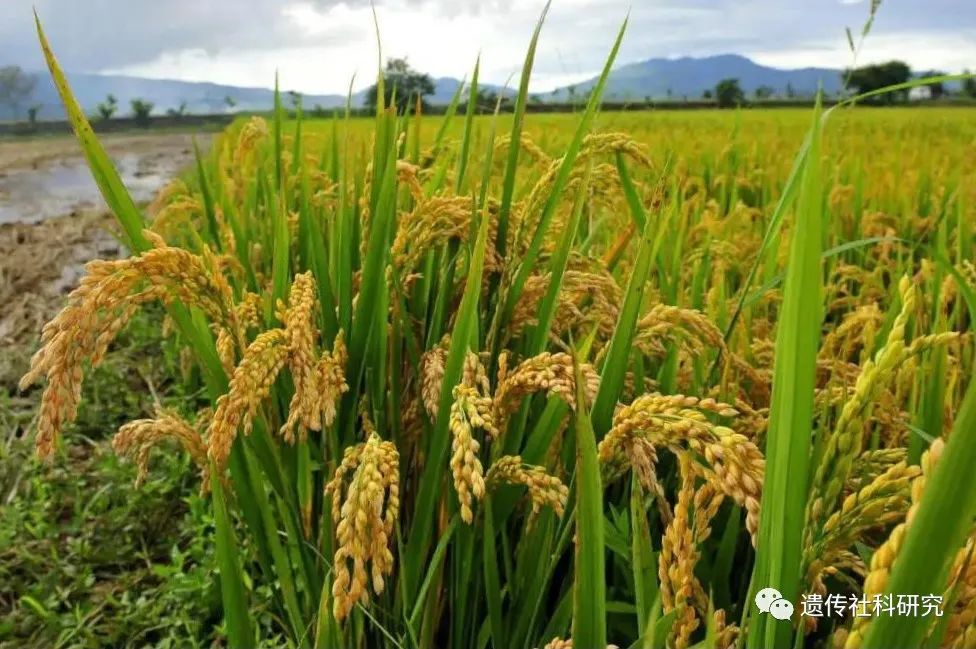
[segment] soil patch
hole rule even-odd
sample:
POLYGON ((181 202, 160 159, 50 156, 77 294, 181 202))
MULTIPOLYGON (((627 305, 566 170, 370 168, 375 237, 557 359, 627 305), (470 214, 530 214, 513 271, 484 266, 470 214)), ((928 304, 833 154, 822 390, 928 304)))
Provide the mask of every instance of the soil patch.
MULTIPOLYGON (((76 286, 87 262, 99 258, 114 258, 126 253, 114 232, 115 220, 107 211, 73 138, 51 137, 32 140, 0 141, 0 325, 0 392, 12 392, 38 342, 42 325, 60 310, 66 294, 76 286)), ((160 134, 104 136, 103 144, 119 169, 136 202, 148 202, 160 188, 193 161, 193 135, 166 133, 160 134)), ((209 147, 211 135, 197 136, 200 147, 209 147)))

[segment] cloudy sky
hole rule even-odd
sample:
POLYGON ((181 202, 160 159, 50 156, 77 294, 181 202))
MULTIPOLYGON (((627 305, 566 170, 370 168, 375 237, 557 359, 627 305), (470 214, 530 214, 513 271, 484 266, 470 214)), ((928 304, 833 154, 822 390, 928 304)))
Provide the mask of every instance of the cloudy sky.
MULTIPOLYGON (((344 93, 353 74, 357 74, 357 88, 368 85, 376 71, 377 51, 369 0, 0 0, 0 65, 14 63, 29 69, 41 69, 30 7, 35 6, 64 68, 75 71, 104 72, 266 87, 279 69, 283 86, 309 93, 344 93)), ((653 57, 739 53, 774 67, 843 67, 851 62, 843 27, 859 30, 868 12, 868 0, 555 0, 543 30, 532 85, 538 93, 596 74, 624 17, 630 12, 630 24, 617 62, 626 63, 653 57)), ((385 56, 407 56, 413 66, 433 75, 461 77, 468 73, 480 51, 484 80, 503 84, 520 66, 535 21, 545 3, 541 0, 375 0, 385 56)), ((900 57, 919 70, 976 68, 976 3, 972 0, 885 0, 861 55, 862 63, 900 57)))

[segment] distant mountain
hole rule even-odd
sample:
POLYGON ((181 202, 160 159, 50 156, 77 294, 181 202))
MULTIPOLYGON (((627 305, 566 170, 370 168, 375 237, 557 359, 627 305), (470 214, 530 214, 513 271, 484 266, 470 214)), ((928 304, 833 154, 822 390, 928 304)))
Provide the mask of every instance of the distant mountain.
MULTIPOLYGON (((769 86, 777 96, 785 96, 789 85, 798 96, 814 94, 821 82, 826 93, 833 94, 841 89, 841 71, 832 69, 820 68, 781 69, 760 65, 743 56, 731 54, 699 58, 685 57, 671 59, 655 58, 620 66, 611 71, 604 97, 610 100, 643 100, 646 96, 654 99, 675 98, 700 99, 706 90, 713 90, 719 81, 726 78, 736 78, 747 96, 751 96, 759 86, 769 86)), ((544 96, 547 101, 564 101, 570 98, 570 85, 544 96)), ((571 86, 578 97, 596 85, 597 77, 571 86)))
MULTIPOLYGON (((213 83, 152 79, 131 76, 78 73, 68 73, 69 83, 83 109, 91 115, 110 93, 116 97, 118 104, 117 117, 131 114, 130 100, 141 99, 154 103, 153 114, 161 115, 184 104, 187 113, 221 113, 229 111, 252 111, 267 110, 273 107, 273 90, 267 88, 234 86, 213 83), (235 102, 232 110, 225 101, 228 96, 235 102)), ((0 119, 24 119, 28 106, 40 105, 38 118, 43 120, 64 119, 64 113, 59 96, 47 73, 34 73, 36 84, 32 97, 21 105, 16 116, 8 106, 0 106, 0 119)), ((346 96, 337 94, 315 95, 303 94, 302 99, 306 111, 318 107, 329 109, 345 107, 346 96)), ((462 81, 449 77, 434 79, 436 93, 427 102, 436 105, 447 105, 462 81)), ((351 100, 354 107, 362 106, 366 95, 366 88, 353 93, 351 100)), ((479 84, 480 88, 486 92, 501 93, 502 87, 489 84, 479 84)), ((285 105, 290 106, 289 96, 284 92, 285 105)))
MULTIPOLYGON (((265 110, 273 106, 273 91, 266 88, 242 87, 203 82, 192 82, 151 79, 130 76, 68 73, 69 83, 80 104, 86 112, 93 113, 99 103, 104 102, 108 94, 113 94, 118 102, 117 117, 130 114, 130 100, 139 98, 154 103, 153 114, 165 114, 168 109, 177 109, 184 101, 188 113, 221 113, 230 109, 224 99, 229 96, 235 101, 234 110, 265 110)), ((20 107, 18 118, 23 119, 28 105, 40 105, 39 119, 62 119, 64 115, 60 99, 47 73, 35 73, 37 81, 32 97, 20 107)), ((345 95, 303 95, 303 103, 309 109, 319 105, 325 108, 345 106, 345 95)), ((15 117, 6 106, 0 106, 0 120, 15 117)), ((285 96, 286 106, 289 99, 285 96)))
MULTIPOLYGON (((458 87, 462 84, 461 80, 449 77, 442 77, 433 79, 435 87, 435 93, 427 98, 428 103, 432 105, 448 105, 453 97, 458 87)), ((479 81, 479 91, 482 93, 499 95, 504 93, 507 96, 513 97, 517 92, 511 88, 506 88, 502 86, 484 83, 483 81, 479 81)), ((460 99, 463 102, 468 97, 463 93, 460 99)))
MULTIPOLYGON (((730 54, 701 58, 652 59, 620 66, 611 72, 604 98, 610 101, 675 98, 699 99, 705 90, 712 90, 722 78, 737 78, 749 97, 760 86, 769 86, 777 96, 785 96, 789 85, 798 96, 812 95, 821 82, 826 93, 835 94, 841 87, 841 71, 823 68, 779 69, 760 65, 743 56, 730 54)), ((68 73, 69 81, 84 111, 91 113, 111 93, 118 99, 118 116, 130 115, 130 100, 138 98, 154 103, 154 114, 162 114, 185 103, 188 113, 221 113, 229 110, 224 98, 232 97, 235 111, 266 110, 273 106, 273 91, 267 88, 231 86, 213 83, 150 79, 130 76, 68 73)), ((0 105, 0 119, 24 118, 28 105, 40 105, 39 119, 60 119, 65 116, 57 93, 47 73, 36 73, 37 82, 32 98, 21 106, 19 115, 13 115, 8 107, 0 105)), ((581 96, 596 84, 596 78, 569 86, 547 93, 534 93, 544 101, 568 101, 572 95, 581 96)), ((432 104, 447 105, 461 81, 450 77, 434 78, 435 94, 427 100, 432 104)), ((346 96, 338 94, 303 95, 303 105, 309 110, 319 107, 330 109, 345 106, 346 96)), ((362 89, 352 95, 353 106, 362 106, 366 91, 362 89)), ((502 86, 481 84, 481 89, 488 93, 502 93, 502 86)), ((512 95, 515 91, 508 89, 505 94, 512 95)))
MULTIPOLYGON (((774 96, 785 97, 789 87, 797 97, 814 95, 821 84, 825 93, 836 94, 842 88, 842 74, 840 70, 824 68, 780 69, 758 64, 741 55, 728 54, 707 57, 655 58, 619 66, 611 71, 604 95, 605 100, 643 100, 647 97, 657 100, 669 98, 699 100, 706 90, 714 91, 716 84, 723 79, 736 78, 747 96, 752 97, 759 86, 771 87, 774 96)), ((596 85, 598 77, 543 93, 531 93, 545 102, 562 102, 570 100, 572 95, 580 97, 596 85)), ((443 105, 449 102, 460 81, 447 77, 435 79, 436 92, 429 103, 443 105)), ((501 86, 482 86, 486 92, 501 92, 501 86)), ((514 91, 509 89, 506 94, 514 95, 514 91)))

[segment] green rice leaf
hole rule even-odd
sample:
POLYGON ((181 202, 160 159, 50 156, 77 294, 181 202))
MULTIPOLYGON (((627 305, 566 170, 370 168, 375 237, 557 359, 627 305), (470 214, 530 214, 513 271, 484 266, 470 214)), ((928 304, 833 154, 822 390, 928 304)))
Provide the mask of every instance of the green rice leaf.
POLYGON ((578 484, 577 493, 574 604, 572 639, 575 647, 605 647, 607 643, 605 553, 603 503, 603 494, 595 433, 586 405, 582 374, 577 361, 574 365, 577 409, 574 418, 577 443, 577 463, 576 476, 578 484))
MULTIPOLYGON (((976 462, 976 382, 971 379, 940 460, 926 482, 925 489, 891 570, 886 592, 894 594, 940 595, 945 591, 950 567, 956 552, 962 547, 976 517, 976 474, 971 470, 976 462)), ((925 616, 879 616, 872 621, 863 644, 864 649, 884 649, 895 646, 920 647, 932 624, 932 619, 925 616)), ((943 260, 941 264, 942 269, 953 276, 972 316, 976 315, 976 295, 958 271, 943 260)))
MULTIPOLYGON (((503 317, 508 320, 521 294, 527 279, 534 267, 550 224, 583 143, 584 137, 589 133, 602 98, 609 74, 618 52, 628 23, 626 18, 622 24, 606 61, 602 72, 590 95, 589 101, 571 141, 565 153, 541 213, 536 222, 536 227, 530 242, 519 264, 506 299, 503 317)), ((504 241, 500 225, 499 230, 499 240, 504 241)), ((518 141, 513 137, 513 149, 518 141)))
POLYGON ((218 473, 215 469, 211 474, 211 487, 216 530, 216 548, 217 564, 220 571, 221 594, 224 610, 224 616, 230 644, 236 647, 245 647, 252 646, 254 642, 253 626, 247 600, 246 588, 242 577, 243 571, 239 557, 238 543, 235 535, 233 523, 230 518, 225 501, 222 482, 218 473))
POLYGON ((491 507, 491 497, 485 499, 484 506, 484 532, 483 565, 485 584, 485 599, 488 612, 488 618, 492 647, 498 649, 507 648, 504 618, 502 612, 502 590, 498 567, 496 536, 493 520, 494 516, 491 507))
POLYGON ((35 24, 41 47, 55 86, 60 96, 68 118, 75 133, 94 179, 107 204, 122 225, 127 244, 133 251, 140 252, 149 248, 149 244, 142 233, 145 224, 140 211, 122 182, 111 160, 97 138, 81 107, 75 97, 45 35, 39 18, 35 11, 35 24))
MULTIPOLYGON (((782 306, 777 329, 773 387, 766 446, 766 471, 760 519, 758 546, 763 549, 757 556, 754 578, 757 588, 776 587, 789 602, 799 600, 802 544, 810 465, 816 363, 823 309, 822 298, 821 249, 823 214, 821 208, 822 190, 820 164, 820 106, 818 100, 808 141, 809 145, 798 172, 802 180, 796 210, 782 306)), ((758 617, 749 632, 748 647, 771 649, 790 645, 792 633, 791 624, 768 615, 758 617)))
POLYGON ((407 581, 407 591, 412 597, 416 591, 421 566, 426 562, 428 547, 433 530, 433 522, 441 492, 441 486, 447 465, 446 461, 450 442, 449 419, 454 387, 460 382, 465 358, 470 349, 472 338, 477 330, 478 308, 487 242, 489 217, 484 212, 481 216, 478 236, 472 252, 464 291, 453 330, 442 382, 437 418, 428 445, 428 459, 421 474, 414 519, 408 539, 408 561, 404 569, 404 577, 407 581))
POLYGON ((495 245, 501 255, 505 256, 510 213, 514 192, 520 147, 521 136, 528 97, 528 88, 540 33, 552 0, 548 0, 535 26, 523 64, 521 78, 514 111, 508 156, 506 163, 502 187, 502 193, 498 219, 498 230, 495 245))
POLYGON ((631 560, 634 582, 636 614, 639 634, 644 635, 646 622, 650 616, 652 604, 658 596, 659 590, 657 575, 657 558, 654 552, 644 502, 643 490, 636 476, 632 476, 630 504, 631 534, 631 560))
POLYGON ((652 219, 646 219, 642 237, 636 251, 634 264, 617 321, 602 368, 600 384, 593 406, 593 425, 598 437, 602 437, 610 429, 614 408, 622 392, 634 335, 648 280, 652 263, 660 246, 663 234, 667 229, 667 222, 662 222, 656 230, 656 236, 652 239, 657 223, 652 219))

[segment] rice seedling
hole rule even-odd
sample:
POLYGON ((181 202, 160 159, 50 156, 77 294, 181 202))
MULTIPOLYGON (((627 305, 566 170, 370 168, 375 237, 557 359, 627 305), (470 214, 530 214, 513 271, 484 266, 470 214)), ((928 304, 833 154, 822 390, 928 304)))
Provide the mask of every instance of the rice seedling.
POLYGON ((46 378, 37 435, 38 454, 56 456, 60 431, 74 416, 84 375, 143 304, 161 302, 173 324, 170 345, 188 350, 211 406, 203 412, 166 412, 122 426, 114 446, 147 471, 151 449, 171 439, 194 459, 214 509, 220 587, 228 643, 239 648, 259 643, 251 603, 263 592, 283 645, 298 647, 883 647, 908 638, 911 646, 964 646, 973 636, 972 522, 973 340, 973 163, 953 133, 972 117, 930 112, 924 137, 945 145, 945 160, 893 147, 879 160, 864 124, 903 116, 838 110, 742 117, 731 138, 725 117, 600 114, 601 93, 623 36, 622 27, 585 110, 573 116, 526 116, 524 105, 541 18, 530 41, 514 116, 457 114, 461 93, 438 121, 380 105, 372 119, 286 120, 278 102, 270 124, 258 116, 231 126, 191 172, 160 195, 153 224, 135 207, 77 105, 39 25, 42 48, 99 185, 122 227, 133 256, 117 262, 94 262, 60 314, 47 325, 23 387, 46 378), (859 617, 847 601, 872 603, 875 595, 940 596, 944 616, 859 617), (791 620, 758 611, 752 598, 771 587, 796 608, 791 620), (845 603, 837 613, 817 616, 807 604, 830 593, 845 603))

